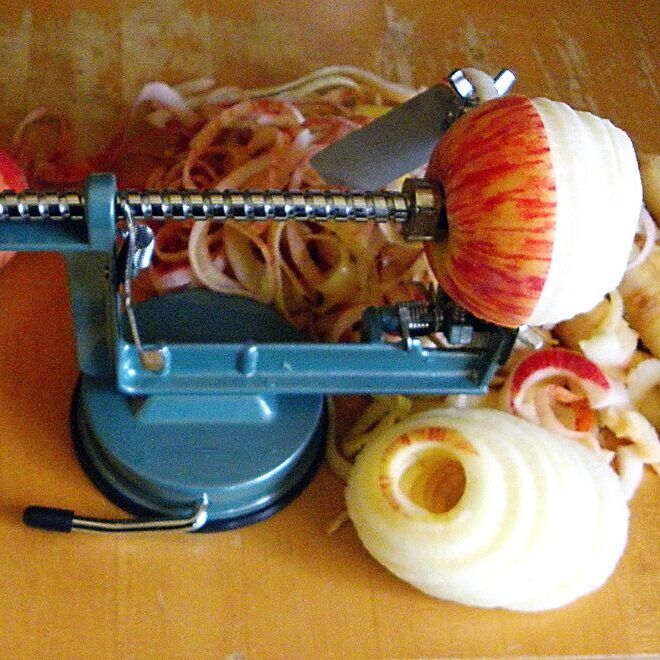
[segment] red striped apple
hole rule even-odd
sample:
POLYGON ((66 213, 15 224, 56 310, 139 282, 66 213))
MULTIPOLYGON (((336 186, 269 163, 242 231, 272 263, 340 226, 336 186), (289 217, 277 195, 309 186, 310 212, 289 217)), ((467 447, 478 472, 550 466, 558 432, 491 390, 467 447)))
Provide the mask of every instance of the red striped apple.
POLYGON ((621 281, 633 241, 642 202, 641 181, 633 147, 628 135, 608 121, 551 100, 512 96, 490 100, 457 120, 437 145, 429 163, 427 177, 440 182, 444 189, 449 230, 445 241, 426 244, 427 258, 442 287, 457 302, 478 317, 508 327, 554 323, 591 309, 621 281))

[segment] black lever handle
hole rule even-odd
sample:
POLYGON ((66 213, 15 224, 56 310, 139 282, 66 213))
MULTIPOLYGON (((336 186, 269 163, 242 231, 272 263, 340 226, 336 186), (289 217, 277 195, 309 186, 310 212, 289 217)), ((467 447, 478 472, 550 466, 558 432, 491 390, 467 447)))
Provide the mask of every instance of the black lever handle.
POLYGON ((30 506, 23 511, 23 522, 30 527, 51 531, 70 532, 73 526, 74 512, 70 510, 50 507, 30 506))

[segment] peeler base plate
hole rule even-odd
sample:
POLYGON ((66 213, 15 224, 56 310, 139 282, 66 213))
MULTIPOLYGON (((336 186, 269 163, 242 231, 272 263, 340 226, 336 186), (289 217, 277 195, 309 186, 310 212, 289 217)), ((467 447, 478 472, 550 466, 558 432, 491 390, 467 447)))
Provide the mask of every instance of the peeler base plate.
MULTIPOLYGON (((320 394, 257 392, 250 393, 188 392, 130 395, 118 390, 116 378, 82 374, 74 394, 71 415, 72 434, 80 463, 100 490, 123 509, 142 518, 188 518, 206 495, 208 502, 208 520, 203 531, 232 529, 262 520, 291 502, 311 480, 321 461, 328 427, 325 397, 320 394)), ((269 307, 247 298, 197 290, 190 290, 150 300, 136 307, 136 316, 146 341, 219 343, 240 341, 245 336, 260 342, 301 342, 298 332, 269 307)))
MULTIPOLYGON (((210 479, 205 483, 203 479, 189 481, 189 473, 194 464, 207 463, 208 447, 200 446, 198 452, 194 449, 180 461, 188 466, 182 473, 170 475, 169 483, 164 487, 159 469, 150 480, 149 474, 132 474, 131 465, 117 464, 117 459, 101 437, 96 434, 94 419, 90 419, 89 408, 85 399, 89 397, 90 384, 85 382, 89 377, 82 375, 74 392, 71 410, 71 428, 74 447, 79 463, 94 485, 113 503, 137 518, 185 517, 190 514, 205 493, 209 496, 209 519, 200 531, 206 532, 231 530, 259 522, 273 515, 289 504, 304 490, 316 473, 322 461, 327 430, 327 411, 323 402, 320 415, 314 428, 309 430, 306 438, 300 440, 298 449, 288 460, 276 461, 269 473, 251 480, 251 475, 242 480, 238 478, 232 483, 221 483, 223 476, 210 479), (263 482, 260 486, 250 481, 263 482)), ((145 453, 139 449, 140 441, 134 434, 130 440, 136 447, 134 467, 141 463, 145 453)), ((126 399, 107 384, 109 397, 126 399)), ((104 384, 96 382, 91 387, 97 391, 104 384)), ((161 440, 165 446, 168 440, 163 433, 161 440)))

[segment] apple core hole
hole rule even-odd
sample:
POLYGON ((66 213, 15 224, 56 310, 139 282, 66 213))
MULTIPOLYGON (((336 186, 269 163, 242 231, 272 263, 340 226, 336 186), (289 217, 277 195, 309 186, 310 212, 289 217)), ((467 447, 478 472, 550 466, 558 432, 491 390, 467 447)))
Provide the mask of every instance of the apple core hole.
POLYGON ((455 458, 443 452, 433 451, 427 451, 418 457, 418 459, 405 470, 400 479, 400 486, 402 493, 418 506, 432 513, 447 513, 457 505, 465 491, 466 481, 465 471, 461 463, 455 458))

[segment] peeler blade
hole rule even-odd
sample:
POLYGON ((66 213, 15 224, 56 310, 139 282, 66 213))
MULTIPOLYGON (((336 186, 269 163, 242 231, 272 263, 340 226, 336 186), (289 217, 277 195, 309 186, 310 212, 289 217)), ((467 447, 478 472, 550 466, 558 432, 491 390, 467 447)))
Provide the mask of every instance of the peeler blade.
POLYGON ((440 84, 431 87, 363 127, 355 131, 316 154, 311 160, 311 164, 329 185, 358 189, 375 189, 384 187, 399 177, 415 170, 427 162, 438 140, 465 108, 466 102, 456 91, 446 84, 440 84))

